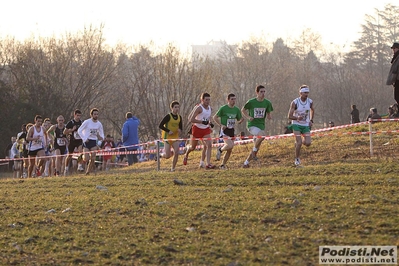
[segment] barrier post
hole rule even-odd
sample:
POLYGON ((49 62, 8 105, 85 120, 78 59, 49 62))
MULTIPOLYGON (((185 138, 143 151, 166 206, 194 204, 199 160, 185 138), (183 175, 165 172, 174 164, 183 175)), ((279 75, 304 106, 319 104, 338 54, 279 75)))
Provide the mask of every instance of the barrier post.
POLYGON ((156 147, 157 165, 157 171, 160 171, 160 141, 158 140, 156 140, 156 145, 157 143, 156 147))
POLYGON ((372 128, 372 122, 370 118, 369 121, 369 131, 370 147, 370 156, 373 156, 373 140, 372 133, 373 135, 372 128))

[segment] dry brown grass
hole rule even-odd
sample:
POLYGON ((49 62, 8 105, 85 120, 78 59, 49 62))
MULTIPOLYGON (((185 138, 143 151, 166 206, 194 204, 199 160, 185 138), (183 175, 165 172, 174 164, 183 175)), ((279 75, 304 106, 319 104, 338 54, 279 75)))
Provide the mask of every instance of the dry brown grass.
POLYGON ((399 167, 396 160, 397 134, 376 134, 375 139, 375 157, 369 155, 368 136, 344 134, 354 129, 334 131, 329 137, 315 136, 313 145, 304 151, 302 157, 304 168, 293 168, 293 138, 265 141, 259 154, 259 160, 248 169, 242 169, 241 165, 250 150, 250 146, 236 146, 227 171, 198 169, 200 151, 193 153, 188 165, 184 167, 179 160, 177 172, 169 172, 170 160, 161 160, 161 171, 156 171, 156 162, 141 163, 132 167, 115 169, 107 173, 99 172, 95 175, 21 180, 0 179, 0 212, 1 218, 0 265, 247 265, 318 265, 318 246, 323 245, 399 245, 398 177, 399 167), (180 185, 175 184, 174 179, 181 181, 180 185))

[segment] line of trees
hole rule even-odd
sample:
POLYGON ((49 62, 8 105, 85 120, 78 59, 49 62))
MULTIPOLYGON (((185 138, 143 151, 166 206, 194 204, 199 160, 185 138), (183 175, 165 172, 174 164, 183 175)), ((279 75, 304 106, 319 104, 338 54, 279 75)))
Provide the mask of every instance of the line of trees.
MULTIPOLYGON (((328 50, 322 43, 321 36, 307 29, 288 45, 281 38, 271 42, 261 39, 253 39, 234 45, 225 45, 217 57, 202 58, 197 55, 187 56, 171 45, 160 49, 152 44, 131 47, 123 43, 111 48, 105 44, 102 24, 99 28, 89 27, 80 32, 66 34, 60 38, 34 38, 20 42, 10 38, 0 40, 0 101, 1 107, 0 126, 6 138, 0 139, 0 147, 5 148, 10 138, 18 132, 23 123, 31 122, 36 114, 51 118, 53 122, 60 113, 69 119, 74 109, 80 108, 87 119, 90 108, 96 107, 100 109, 100 119, 105 127, 106 133, 119 137, 126 111, 132 111, 142 122, 140 132, 142 141, 146 141, 150 135, 159 136, 158 123, 169 110, 169 102, 177 99, 181 104, 181 114, 185 119, 204 91, 212 95, 212 105, 215 109, 225 103, 227 94, 233 91, 237 96, 237 104, 240 108, 250 98, 255 96, 254 89, 257 84, 263 84, 268 88, 267 95, 274 105, 273 119, 268 125, 268 134, 281 134, 287 122, 286 118, 290 101, 297 97, 299 85, 306 84, 310 86, 316 110, 316 123, 321 125, 329 120, 334 120, 336 124, 349 123, 350 104, 356 104, 361 112, 361 117, 365 118, 370 107, 377 107, 382 114, 393 101, 392 89, 384 84, 390 65, 391 54, 390 45, 399 39, 399 7, 387 3, 383 10, 376 9, 374 15, 366 15, 359 39, 353 43, 349 52, 343 52, 338 47, 328 50)), ((190 125, 184 120, 185 133, 190 125)), ((243 124, 238 130, 246 131, 243 124)))

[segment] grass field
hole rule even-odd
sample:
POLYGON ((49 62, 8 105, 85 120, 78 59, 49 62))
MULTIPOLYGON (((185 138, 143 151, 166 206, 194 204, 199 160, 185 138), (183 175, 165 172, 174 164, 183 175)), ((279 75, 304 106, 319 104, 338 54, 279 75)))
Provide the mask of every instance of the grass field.
MULTIPOLYGON (((0 265, 246 265, 318 265, 318 247, 324 245, 399 245, 398 148, 398 134, 384 133, 374 135, 374 156, 370 157, 368 135, 352 135, 347 132, 367 132, 367 126, 336 130, 328 134, 313 137, 313 145, 302 153, 303 168, 293 168, 293 138, 265 141, 258 155, 260 159, 248 169, 242 169, 241 166, 252 145, 236 146, 227 170, 208 170, 198 169, 200 152, 193 152, 187 166, 183 166, 180 159, 175 173, 168 172, 172 160, 162 160, 161 171, 156 171, 156 162, 147 162, 125 168, 120 168, 90 176, 80 176, 22 179, 0 179, 0 212, 1 218, 0 265)), ((376 130, 392 130, 393 124, 375 125, 376 130)))

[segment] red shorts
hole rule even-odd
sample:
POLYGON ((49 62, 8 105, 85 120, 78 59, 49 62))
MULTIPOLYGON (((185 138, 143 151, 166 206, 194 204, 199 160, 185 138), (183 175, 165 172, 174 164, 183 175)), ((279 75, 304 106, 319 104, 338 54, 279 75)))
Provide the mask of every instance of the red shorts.
POLYGON ((108 160, 112 159, 112 155, 103 155, 103 159, 104 161, 108 161, 108 160))
POLYGON ((194 138, 202 138, 207 135, 209 135, 213 132, 212 131, 209 127, 205 129, 198 128, 197 126, 193 125, 192 128, 192 134, 194 138))

